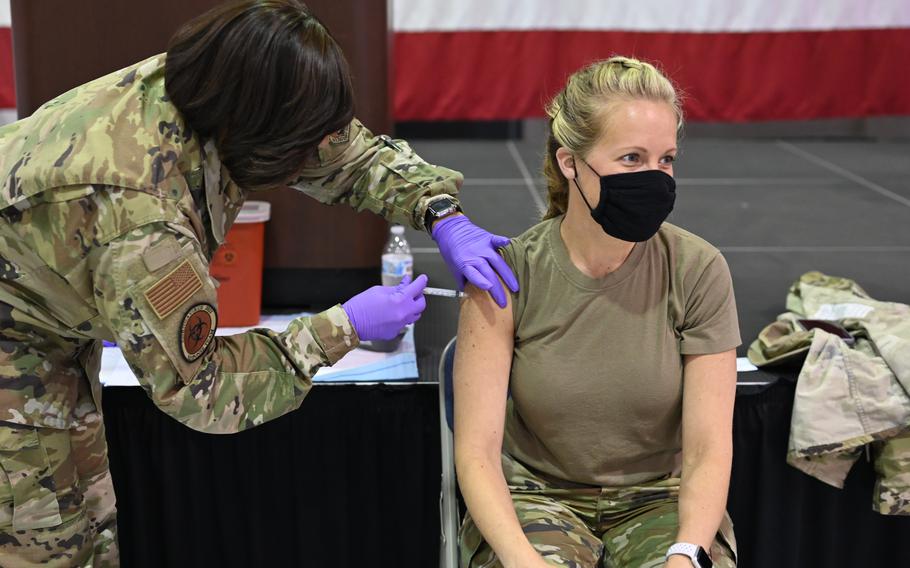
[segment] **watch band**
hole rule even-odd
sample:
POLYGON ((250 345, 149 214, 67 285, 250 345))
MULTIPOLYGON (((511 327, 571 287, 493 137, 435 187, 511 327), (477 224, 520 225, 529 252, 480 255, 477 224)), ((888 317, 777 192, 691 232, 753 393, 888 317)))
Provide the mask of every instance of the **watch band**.
POLYGON ((666 559, 673 555, 682 555, 688 557, 695 568, 713 568, 713 563, 705 550, 700 546, 693 543, 674 543, 668 550, 666 554, 666 559))

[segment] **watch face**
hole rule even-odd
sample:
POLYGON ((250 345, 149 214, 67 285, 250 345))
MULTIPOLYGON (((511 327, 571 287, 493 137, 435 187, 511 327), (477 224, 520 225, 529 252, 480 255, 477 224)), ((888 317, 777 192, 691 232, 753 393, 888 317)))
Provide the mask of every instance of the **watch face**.
POLYGON ((698 547, 696 558, 698 563, 701 568, 713 568, 713 562, 710 558, 706 551, 702 548, 698 547))
POLYGON ((434 202, 429 205, 429 209, 430 209, 437 215, 447 212, 454 208, 453 201, 446 199, 442 199, 434 202))

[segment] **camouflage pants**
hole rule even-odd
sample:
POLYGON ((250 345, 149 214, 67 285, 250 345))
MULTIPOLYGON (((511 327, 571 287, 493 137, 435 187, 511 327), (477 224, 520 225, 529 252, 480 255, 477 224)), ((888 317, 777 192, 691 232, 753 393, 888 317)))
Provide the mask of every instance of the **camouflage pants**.
POLYGON ((70 430, 64 430, 0 423, 0 565, 4 568, 21 568, 34 566, 83 567, 101 568, 119 565, 117 538, 115 497, 108 467, 107 449, 102 418, 99 412, 93 411, 83 417, 79 426, 70 430))
MULTIPOLYGON (((549 564, 577 568, 613 567, 644 568, 663 566, 666 550, 674 543, 678 528, 678 504, 679 478, 670 478, 635 486, 604 488, 568 484, 544 479, 510 457, 503 454, 503 468, 518 518, 529 541, 549 564)), ((462 567, 483 568, 502 566, 468 514, 463 523, 460 536, 460 562, 462 567)), ((726 516, 709 552, 717 568, 736 567, 736 545, 730 518, 726 516)))

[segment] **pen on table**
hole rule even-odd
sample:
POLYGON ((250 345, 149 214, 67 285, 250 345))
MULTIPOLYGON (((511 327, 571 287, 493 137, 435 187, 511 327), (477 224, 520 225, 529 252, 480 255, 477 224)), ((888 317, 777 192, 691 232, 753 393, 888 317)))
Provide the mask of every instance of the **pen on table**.
POLYGON ((423 290, 423 295, 438 296, 454 298, 461 298, 467 295, 463 292, 455 290, 431 287, 425 287, 423 290))

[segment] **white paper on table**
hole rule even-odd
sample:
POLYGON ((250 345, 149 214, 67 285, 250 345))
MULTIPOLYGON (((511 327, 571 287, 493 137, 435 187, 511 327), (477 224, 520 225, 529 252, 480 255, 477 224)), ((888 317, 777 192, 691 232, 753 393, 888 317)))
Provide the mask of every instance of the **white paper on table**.
MULTIPOLYGON (((320 369, 314 377, 314 382, 376 382, 417 379, 418 375, 414 342, 414 330, 411 324, 396 351, 386 353, 374 352, 362 349, 355 349, 347 354, 333 366, 320 369)), ((117 346, 103 348, 100 376, 102 384, 106 386, 139 386, 139 383, 117 346)), ((284 315, 271 315, 263 316, 259 325, 251 327, 234 327, 218 328, 216 335, 233 335, 257 328, 267 328, 277 332, 284 331, 289 323, 298 317, 311 315, 306 313, 284 315)))
POLYGON ((822 304, 819 308, 810 318, 811 319, 834 321, 843 319, 854 318, 860 319, 866 317, 870 312, 875 311, 873 307, 867 305, 855 303, 842 303, 840 304, 822 304))
POLYGON ((737 372, 745 372, 756 371, 759 369, 749 361, 747 357, 738 357, 736 363, 737 361, 737 372))
POLYGON ((396 350, 388 353, 375 352, 358 348, 348 353, 331 367, 325 367, 319 370, 314 378, 314 382, 378 382, 392 380, 417 379, 418 373, 414 340, 414 326, 410 325, 396 350))

